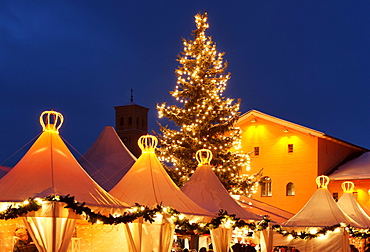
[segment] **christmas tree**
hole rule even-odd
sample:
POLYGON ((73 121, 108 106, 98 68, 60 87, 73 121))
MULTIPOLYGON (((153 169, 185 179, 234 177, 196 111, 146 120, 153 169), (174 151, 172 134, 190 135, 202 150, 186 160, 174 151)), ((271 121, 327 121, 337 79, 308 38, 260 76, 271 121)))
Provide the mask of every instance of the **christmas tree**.
POLYGON ((179 102, 181 106, 172 105, 168 107, 166 103, 157 104, 157 108, 160 118, 165 117, 179 129, 172 129, 159 123, 161 134, 156 134, 160 143, 158 154, 162 161, 172 163, 175 168, 167 168, 168 172, 177 185, 182 186, 195 170, 198 164, 195 158, 196 152, 201 149, 210 149, 213 154, 212 165, 216 174, 227 190, 235 190, 248 194, 255 182, 254 176, 240 175, 248 166, 249 158, 247 154, 239 152, 241 136, 240 129, 234 126, 240 115, 239 109, 240 99, 236 102, 232 99, 223 97, 223 93, 230 78, 230 73, 225 73, 228 63, 223 59, 224 53, 218 53, 215 44, 210 36, 206 36, 205 32, 209 26, 207 13, 195 15, 196 29, 192 32, 193 40, 183 39, 184 50, 178 56, 179 67, 175 71, 177 78, 177 84, 174 91, 169 92, 179 102))

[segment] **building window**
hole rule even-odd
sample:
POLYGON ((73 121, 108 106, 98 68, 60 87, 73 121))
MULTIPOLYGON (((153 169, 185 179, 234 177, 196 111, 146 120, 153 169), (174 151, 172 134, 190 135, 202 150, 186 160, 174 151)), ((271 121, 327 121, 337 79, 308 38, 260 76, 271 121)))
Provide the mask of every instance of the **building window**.
POLYGON ((353 194, 352 192, 353 196, 357 201, 358 197, 358 192, 353 192, 353 194))
POLYGON ((138 128, 139 124, 139 118, 136 118, 136 125, 138 128))
POLYGON ((121 117, 120 120, 120 125, 123 126, 124 126, 124 117, 121 117))
POLYGON ((338 193, 333 193, 332 196, 333 194, 333 198, 337 203, 338 199, 338 193))
POLYGON ((128 125, 132 125, 132 117, 130 116, 128 120, 128 125))
POLYGON ((291 182, 289 182, 286 186, 286 195, 289 196, 293 196, 295 195, 295 191, 294 184, 291 182))
POLYGON ((264 197, 272 196, 272 183, 271 178, 266 176, 261 179, 261 196, 264 197))
POLYGON ((288 153, 293 153, 293 144, 288 144, 288 153))
POLYGON ((257 156, 259 155, 259 147, 254 147, 254 155, 257 156))

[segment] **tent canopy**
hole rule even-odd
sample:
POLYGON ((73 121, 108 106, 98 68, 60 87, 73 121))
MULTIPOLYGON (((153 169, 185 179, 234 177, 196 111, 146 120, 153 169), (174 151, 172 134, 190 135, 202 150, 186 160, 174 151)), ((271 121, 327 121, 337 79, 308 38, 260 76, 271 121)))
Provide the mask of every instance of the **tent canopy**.
POLYGON ((157 205, 170 206, 180 212, 189 215, 214 216, 214 214, 202 208, 194 202, 179 189, 169 176, 158 159, 154 152, 157 144, 157 139, 153 136, 147 135, 141 137, 139 140, 139 145, 142 151, 142 154, 131 168, 121 180, 110 192, 113 195, 119 199, 130 204, 138 203, 146 206, 153 207, 157 205))
POLYGON ((354 191, 354 187, 355 187, 354 183, 350 181, 347 181, 342 183, 342 188, 344 191, 343 195, 340 198, 337 203, 341 210, 362 226, 366 228, 370 228, 370 218, 364 210, 359 204, 354 197, 352 192, 354 191))
POLYGON ((321 227, 337 225, 337 224, 344 223, 351 226, 360 227, 360 225, 353 220, 345 213, 340 209, 328 190, 326 186, 329 182, 329 178, 325 176, 320 176, 317 178, 323 177, 325 180, 324 185, 320 184, 320 180, 317 180, 319 187, 313 195, 301 210, 291 218, 282 224, 284 226, 312 227, 321 227))
POLYGON ((107 191, 111 190, 121 179, 127 172, 135 162, 136 158, 127 148, 118 136, 114 128, 110 126, 106 126, 94 143, 84 155, 78 160, 81 165, 94 180, 107 191))
POLYGON ((238 195, 232 195, 232 196, 237 202, 237 203, 250 212, 263 216, 268 216, 271 221, 281 224, 289 219, 294 216, 294 214, 276 207, 255 199, 244 196, 238 195))
POLYGON ((186 183, 181 189, 187 196, 200 206, 209 211, 217 213, 221 209, 226 210, 230 214, 234 214, 238 217, 245 220, 261 220, 262 216, 257 215, 242 208, 230 195, 224 187, 212 169, 209 163, 210 163, 212 155, 210 154, 210 150, 199 150, 196 155, 197 157, 203 155, 202 158, 209 157, 207 160, 203 160, 203 165, 201 162, 198 166, 196 170, 190 178, 186 183), (202 154, 203 152, 209 155, 202 154))
POLYGON ((40 122, 43 127, 43 132, 23 157, 0 181, 0 202, 21 202, 30 197, 45 197, 51 195, 59 195, 63 196, 68 195, 74 196, 77 201, 84 202, 90 206, 124 208, 129 206, 118 200, 109 194, 94 181, 89 176, 78 163, 68 149, 59 135, 59 130, 64 119, 60 113, 53 111, 48 111, 42 114, 40 118, 40 122))

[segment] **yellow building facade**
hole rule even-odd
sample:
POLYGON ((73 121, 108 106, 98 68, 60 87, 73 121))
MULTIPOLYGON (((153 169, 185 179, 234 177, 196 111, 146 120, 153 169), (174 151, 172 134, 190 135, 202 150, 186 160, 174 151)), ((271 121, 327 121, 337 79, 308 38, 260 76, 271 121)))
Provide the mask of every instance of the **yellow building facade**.
POLYGON ((243 173, 253 174, 259 172, 262 168, 262 181, 257 193, 252 196, 254 198, 292 213, 297 213, 306 203, 317 189, 315 181, 316 177, 320 175, 326 174, 350 157, 355 154, 367 151, 367 149, 360 147, 327 135, 321 132, 284 120, 261 112, 256 110, 251 110, 240 117, 236 125, 242 129, 242 142, 241 144, 243 152, 250 153, 251 161, 251 171, 243 171, 243 173))

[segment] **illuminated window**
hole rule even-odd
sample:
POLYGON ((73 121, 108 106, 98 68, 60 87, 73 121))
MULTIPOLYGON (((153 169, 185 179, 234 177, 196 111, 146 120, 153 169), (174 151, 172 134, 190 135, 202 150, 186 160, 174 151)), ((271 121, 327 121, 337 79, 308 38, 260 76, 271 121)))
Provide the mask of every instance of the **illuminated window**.
POLYGON ((261 196, 264 197, 272 196, 272 183, 271 178, 266 176, 261 179, 261 196))
POLYGON ((293 144, 288 144, 288 153, 293 153, 293 144))
POLYGON ((294 184, 291 182, 289 182, 286 186, 286 195, 289 196, 293 196, 295 195, 295 191, 294 184))
POLYGON ((257 156, 259 155, 259 147, 254 147, 254 155, 257 156))

